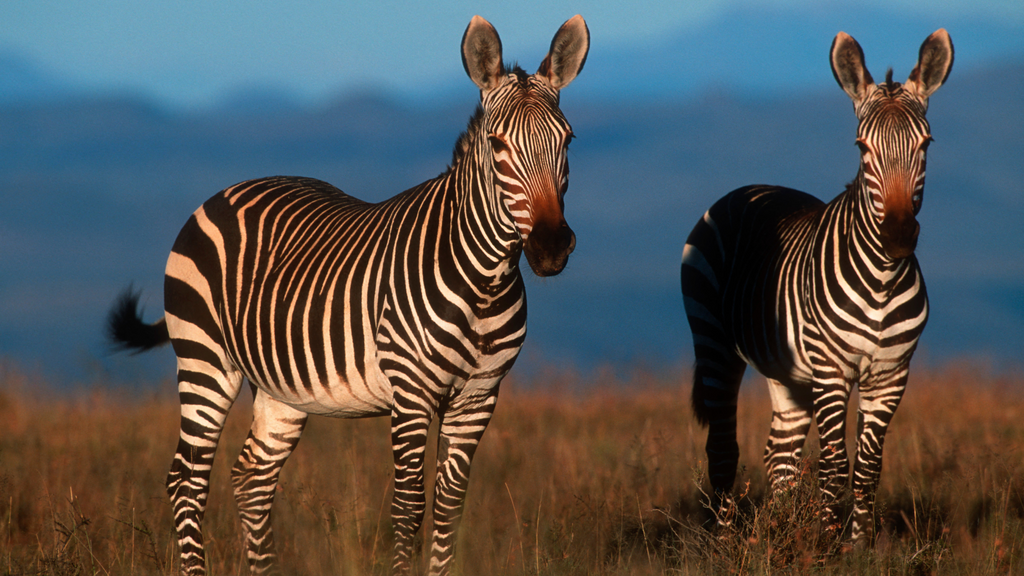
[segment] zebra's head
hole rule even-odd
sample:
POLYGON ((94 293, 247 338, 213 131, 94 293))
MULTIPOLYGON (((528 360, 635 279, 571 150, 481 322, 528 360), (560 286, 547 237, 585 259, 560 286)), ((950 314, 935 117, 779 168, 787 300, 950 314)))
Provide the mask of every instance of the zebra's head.
POLYGON ((882 250, 892 260, 909 257, 916 249, 919 227, 916 216, 922 204, 925 176, 926 152, 931 139, 929 124, 925 118, 929 97, 944 83, 952 67, 954 52, 950 37, 943 28, 928 37, 921 46, 917 63, 905 84, 893 82, 891 68, 884 83, 876 85, 866 68, 862 49, 853 38, 841 31, 836 37, 831 50, 832 71, 838 83, 851 98, 859 121, 856 141, 861 153, 861 172, 870 195, 870 209, 878 226, 882 250))
POLYGON ((559 107, 559 93, 583 68, 589 48, 589 32, 582 16, 576 15, 561 26, 553 39, 549 52, 534 75, 528 75, 518 67, 506 68, 502 60, 501 42, 495 29, 483 18, 475 15, 465 33, 462 44, 463 64, 468 75, 481 90, 480 120, 492 161, 493 183, 504 209, 511 217, 521 239, 528 263, 537 276, 549 276, 561 272, 575 246, 575 235, 566 222, 563 212, 563 198, 568 186, 567 148, 574 134, 559 107))

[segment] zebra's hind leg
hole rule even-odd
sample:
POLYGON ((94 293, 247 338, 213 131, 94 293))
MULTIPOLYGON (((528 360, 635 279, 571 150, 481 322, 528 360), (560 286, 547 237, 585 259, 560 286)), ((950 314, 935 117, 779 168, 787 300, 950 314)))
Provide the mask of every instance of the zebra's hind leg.
POLYGON ((894 379, 881 383, 861 386, 858 419, 858 443, 852 483, 854 498, 854 506, 851 537, 854 545, 858 547, 873 546, 875 533, 874 501, 882 466, 883 446, 887 429, 901 400, 908 377, 908 370, 905 366, 902 371, 894 379))
POLYGON ((438 441, 437 466, 433 510, 434 531, 429 574, 441 576, 447 575, 451 569, 451 562, 454 556, 457 531, 464 505, 469 482, 470 467, 478 444, 492 416, 497 400, 497 393, 489 393, 484 397, 454 400, 441 419, 438 441))
POLYGON ((204 544, 202 534, 202 523, 209 491, 209 480, 217 446, 228 412, 239 392, 242 380, 241 373, 212 370, 209 363, 184 356, 185 347, 176 342, 175 350, 178 355, 179 394, 181 403, 181 422, 179 443, 167 478, 167 491, 171 501, 181 558, 180 573, 187 576, 203 576, 206 572, 204 544))
POLYGON ((783 385, 780 381, 768 378, 768 386, 773 408, 773 418, 764 456, 765 466, 772 490, 777 492, 789 489, 799 474, 801 453, 812 422, 813 400, 811 387, 783 385))
POLYGON ((253 422, 247 439, 232 470, 232 483, 240 517, 246 536, 248 560, 252 574, 266 574, 276 571, 276 554, 271 521, 271 511, 280 473, 285 462, 296 446, 307 421, 307 414, 271 398, 267 393, 254 388, 253 422))

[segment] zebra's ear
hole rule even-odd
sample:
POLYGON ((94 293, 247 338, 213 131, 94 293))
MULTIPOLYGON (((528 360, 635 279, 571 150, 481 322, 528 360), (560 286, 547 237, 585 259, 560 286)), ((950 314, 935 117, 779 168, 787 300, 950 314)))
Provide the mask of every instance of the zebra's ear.
POLYGON ((918 62, 912 71, 906 84, 907 88, 916 92, 921 99, 925 101, 944 83, 952 67, 954 56, 954 49, 949 35, 945 29, 939 29, 928 37, 923 43, 920 49, 918 62))
POLYGON ((501 41, 494 27, 482 17, 475 15, 469 24, 464 34, 462 42, 462 58, 464 67, 469 77, 483 92, 487 92, 497 87, 504 72, 501 41))
POLYGON ((874 84, 873 79, 866 67, 863 51, 855 39, 844 32, 839 32, 832 43, 831 52, 831 65, 833 74, 839 85, 857 105, 865 98, 874 84))
POLYGON ((562 25, 554 37, 547 55, 542 62, 536 74, 546 78, 550 85, 557 90, 565 88, 578 74, 583 68, 589 51, 590 37, 588 28, 582 16, 577 14, 562 25))

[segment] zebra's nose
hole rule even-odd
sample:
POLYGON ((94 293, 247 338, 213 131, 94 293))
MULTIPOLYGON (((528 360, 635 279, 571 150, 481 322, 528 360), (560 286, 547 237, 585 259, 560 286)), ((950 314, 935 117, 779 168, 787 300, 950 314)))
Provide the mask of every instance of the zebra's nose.
POLYGON ((568 237, 567 245, 565 249, 565 254, 568 255, 574 251, 576 243, 576 238, 574 233, 572 229, 563 220, 562 227, 562 234, 568 237))

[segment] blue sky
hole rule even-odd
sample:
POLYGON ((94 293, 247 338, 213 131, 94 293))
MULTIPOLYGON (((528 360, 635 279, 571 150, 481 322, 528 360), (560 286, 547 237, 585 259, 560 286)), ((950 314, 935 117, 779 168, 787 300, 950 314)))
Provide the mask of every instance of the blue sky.
MULTIPOLYGON (((628 2, 605 0, 587 2, 550 0, 413 2, 389 0, 356 1, 316 0, 297 2, 228 0, 160 2, 136 2, 129 0, 90 0, 82 3, 59 0, 6 0, 0 10, 0 49, 23 56, 43 69, 88 89, 134 92, 180 107, 207 106, 234 89, 258 86, 286 87, 289 92, 310 103, 325 99, 341 91, 369 87, 407 94, 434 89, 462 71, 457 45, 472 14, 480 14, 492 22, 502 36, 506 57, 518 59, 527 69, 535 69, 558 25, 579 12, 587 19, 595 45, 609 48, 656 43, 675 33, 700 26, 724 14, 748 8, 783 7, 820 12, 843 4, 816 0, 790 0, 774 3, 731 0, 628 2)), ((868 0, 857 5, 892 9, 907 16, 940 17, 953 23, 966 17, 1002 23, 1024 29, 1024 3, 1017 0, 868 0)), ((823 31, 825 48, 835 30, 823 31)))

